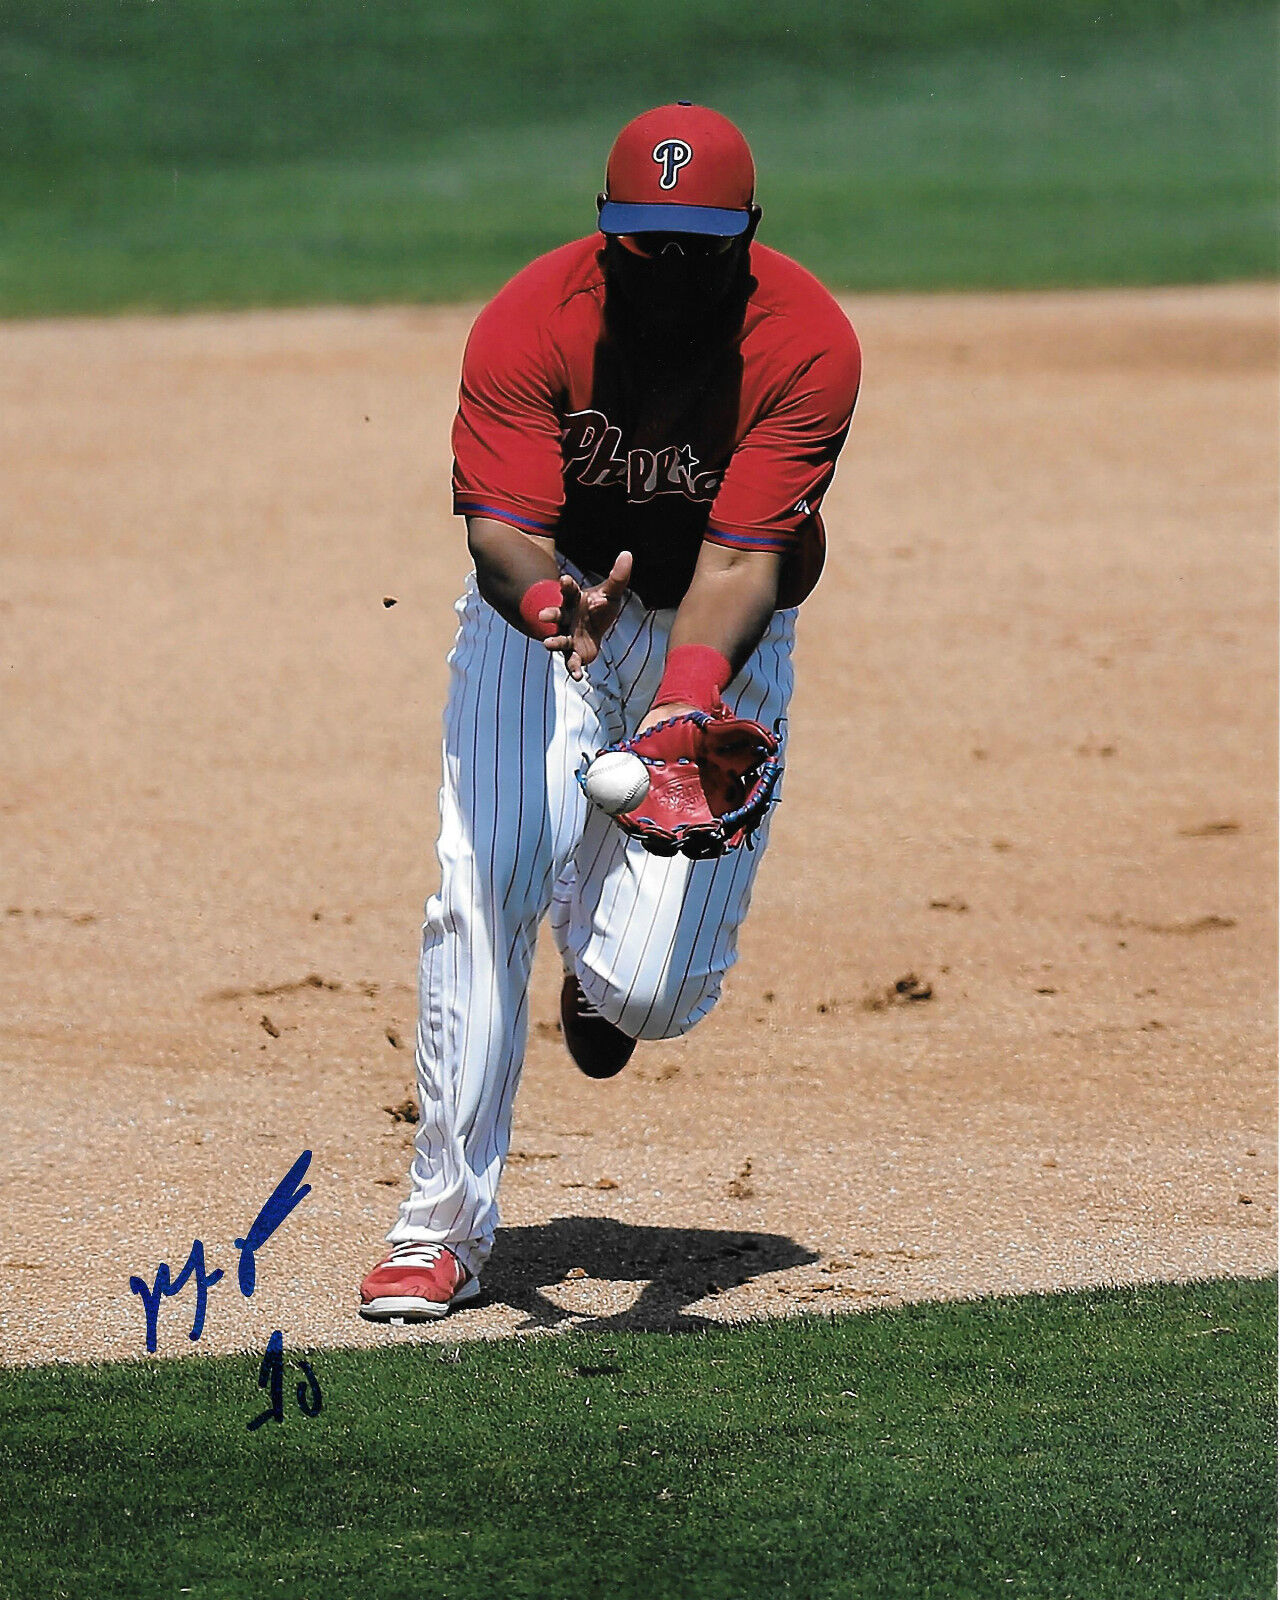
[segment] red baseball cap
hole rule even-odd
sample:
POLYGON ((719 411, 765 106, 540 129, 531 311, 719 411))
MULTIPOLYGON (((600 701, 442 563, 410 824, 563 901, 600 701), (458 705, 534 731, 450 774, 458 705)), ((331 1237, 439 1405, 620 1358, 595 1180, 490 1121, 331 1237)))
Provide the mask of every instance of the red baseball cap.
POLYGON ((745 138, 731 121, 711 109, 684 102, 647 111, 626 125, 616 139, 608 160, 605 198, 598 225, 604 233, 683 232, 732 237, 745 232, 751 221, 755 176, 753 157, 745 138))

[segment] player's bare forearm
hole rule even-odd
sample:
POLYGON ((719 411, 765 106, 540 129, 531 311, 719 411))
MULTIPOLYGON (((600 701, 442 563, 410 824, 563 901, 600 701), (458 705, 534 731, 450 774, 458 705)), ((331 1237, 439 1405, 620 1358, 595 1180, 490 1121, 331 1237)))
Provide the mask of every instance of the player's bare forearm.
POLYGON ((681 602, 671 630, 668 652, 684 644, 705 644, 725 656, 736 676, 764 635, 776 606, 782 557, 769 552, 743 552, 705 543, 690 588, 681 602))
POLYGON ((533 584, 546 580, 559 581, 553 538, 532 535, 493 519, 469 517, 467 521, 469 550, 475 563, 477 584, 482 597, 512 626, 525 632, 525 625, 520 613, 521 600, 533 584))

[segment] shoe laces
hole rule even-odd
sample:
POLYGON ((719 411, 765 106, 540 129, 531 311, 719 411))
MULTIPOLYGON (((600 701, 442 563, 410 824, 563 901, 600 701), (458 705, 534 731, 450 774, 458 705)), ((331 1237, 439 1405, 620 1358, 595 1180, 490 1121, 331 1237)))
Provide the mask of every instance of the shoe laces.
POLYGON ((387 1260, 388 1264, 431 1267, 437 1263, 447 1247, 440 1243, 424 1241, 403 1241, 393 1246, 387 1260))
POLYGON ((575 980, 574 987, 575 994, 574 1007, 576 1016, 582 1020, 603 1020, 602 1014, 599 1010, 588 998, 580 983, 575 980))

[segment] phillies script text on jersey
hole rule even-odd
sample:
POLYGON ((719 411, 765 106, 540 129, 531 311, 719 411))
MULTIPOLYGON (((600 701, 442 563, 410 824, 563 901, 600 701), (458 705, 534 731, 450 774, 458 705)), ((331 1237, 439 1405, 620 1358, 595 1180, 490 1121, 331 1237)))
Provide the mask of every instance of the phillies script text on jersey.
POLYGON ((628 502, 641 503, 661 494, 681 494, 693 501, 713 502, 723 474, 715 471, 697 471, 699 462, 690 445, 668 445, 656 450, 633 448, 620 454, 623 436, 622 429, 611 424, 603 411, 589 409, 569 415, 563 434, 563 450, 566 473, 586 487, 625 485, 628 502))
POLYGON ((520 272, 481 313, 467 343, 454 433, 454 509, 462 515, 492 518, 555 540, 556 548, 586 573, 605 574, 622 548, 635 554, 631 588, 651 608, 674 607, 687 590, 703 540, 743 550, 775 552, 786 557, 779 604, 795 605, 810 591, 821 569, 826 537, 818 511, 850 422, 860 375, 859 343, 838 303, 806 270, 779 253, 753 242, 743 320, 721 346, 702 352, 694 366, 640 374, 606 320, 601 236, 596 235, 553 250, 520 272))

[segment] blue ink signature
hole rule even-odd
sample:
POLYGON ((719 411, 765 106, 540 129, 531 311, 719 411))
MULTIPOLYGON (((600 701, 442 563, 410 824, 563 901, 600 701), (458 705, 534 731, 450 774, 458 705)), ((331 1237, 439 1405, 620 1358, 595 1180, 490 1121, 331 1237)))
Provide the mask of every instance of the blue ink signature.
POLYGON ((311 1151, 304 1151, 261 1209, 244 1238, 236 1238, 233 1242, 234 1248, 241 1252, 238 1270, 240 1292, 247 1298, 254 1294, 256 1283, 256 1252, 271 1236, 286 1218, 311 1191, 309 1183, 298 1186, 310 1163, 311 1151))
POLYGON ((161 1262, 153 1286, 148 1286, 144 1280, 136 1275, 130 1277, 130 1290, 142 1298, 146 1316, 146 1349, 153 1354, 157 1347, 157 1330, 159 1306, 162 1298, 178 1295, 194 1274, 196 1286, 195 1312, 189 1338, 195 1342, 201 1337, 207 1312, 208 1290, 225 1276, 222 1269, 206 1273, 203 1242, 197 1238, 194 1242, 186 1263, 176 1279, 172 1279, 169 1264, 161 1262))
MULTIPOLYGON (((189 1338, 193 1343, 201 1338, 207 1314, 209 1290, 225 1276, 223 1268, 207 1271, 203 1241, 195 1238, 185 1265, 175 1279, 168 1264, 162 1261, 152 1284, 136 1274, 129 1278, 130 1290, 142 1300, 146 1319, 146 1349, 150 1354, 157 1350, 159 1309, 162 1299, 178 1295, 192 1279, 195 1284, 195 1308, 189 1338)), ((252 1297, 256 1286, 256 1254, 291 1212, 311 1191, 311 1185, 300 1182, 309 1166, 313 1152, 305 1149, 259 1212, 245 1236, 234 1239, 233 1246, 239 1252, 238 1283, 243 1297, 252 1297)))

